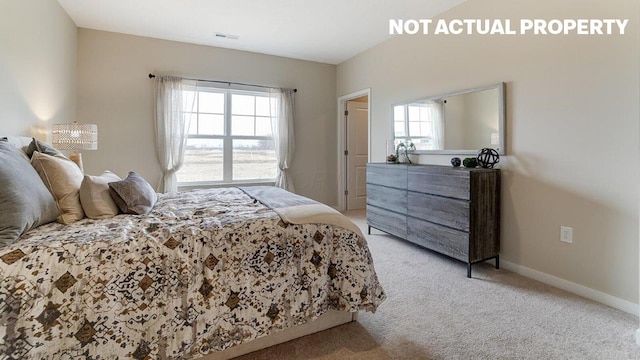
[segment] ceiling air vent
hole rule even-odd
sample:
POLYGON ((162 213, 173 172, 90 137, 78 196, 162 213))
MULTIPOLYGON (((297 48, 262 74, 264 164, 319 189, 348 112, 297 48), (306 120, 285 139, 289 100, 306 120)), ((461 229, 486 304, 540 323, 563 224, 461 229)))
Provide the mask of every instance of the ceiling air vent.
POLYGON ((239 36, 230 34, 220 33, 217 32, 213 34, 216 39, 228 39, 235 40, 239 39, 239 36))

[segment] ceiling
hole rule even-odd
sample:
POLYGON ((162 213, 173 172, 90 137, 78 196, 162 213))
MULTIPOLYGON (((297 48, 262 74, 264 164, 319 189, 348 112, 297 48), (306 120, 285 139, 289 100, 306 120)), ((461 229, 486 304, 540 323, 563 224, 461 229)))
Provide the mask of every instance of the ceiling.
POLYGON ((389 19, 424 19, 433 17, 465 1, 460 0, 253 0, 58 0, 78 27, 198 44, 241 50, 332 64, 338 64, 389 38, 389 19), (214 37, 215 32, 240 36, 237 40, 214 37))

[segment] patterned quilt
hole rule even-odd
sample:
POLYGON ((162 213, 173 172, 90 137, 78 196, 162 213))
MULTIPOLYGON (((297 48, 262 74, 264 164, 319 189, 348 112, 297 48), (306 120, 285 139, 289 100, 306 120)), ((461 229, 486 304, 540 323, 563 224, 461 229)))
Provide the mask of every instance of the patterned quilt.
POLYGON ((193 359, 286 328, 314 320, 329 309, 353 312, 361 310, 372 311, 386 298, 377 278, 365 239, 347 230, 331 225, 315 224, 293 225, 284 223, 274 212, 235 188, 183 192, 175 195, 161 195, 153 211, 147 216, 121 215, 105 220, 85 219, 71 225, 50 224, 34 229, 13 245, 0 249, 0 359, 193 359))

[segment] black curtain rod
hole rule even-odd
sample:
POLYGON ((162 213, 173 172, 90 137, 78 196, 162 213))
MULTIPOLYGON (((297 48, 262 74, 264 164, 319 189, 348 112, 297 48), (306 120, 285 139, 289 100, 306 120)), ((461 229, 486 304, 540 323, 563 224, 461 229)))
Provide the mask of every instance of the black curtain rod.
MULTIPOLYGON (((183 79, 195 81, 210 82, 226 84, 231 85, 231 84, 248 86, 266 88, 274 88, 274 87, 259 85, 242 83, 225 81, 212 80, 200 79, 189 78, 185 78, 183 79)), ((151 73, 147 76, 151 79, 156 77, 157 76, 151 73)), ((297 89, 293 89, 293 91, 297 93, 297 89)))

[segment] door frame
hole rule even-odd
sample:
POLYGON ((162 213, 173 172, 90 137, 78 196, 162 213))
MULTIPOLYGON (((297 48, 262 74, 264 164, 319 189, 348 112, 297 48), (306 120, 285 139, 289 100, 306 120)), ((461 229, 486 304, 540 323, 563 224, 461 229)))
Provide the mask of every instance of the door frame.
POLYGON ((342 211, 346 211, 346 199, 344 194, 346 187, 347 178, 346 163, 344 152, 346 149, 346 125, 344 112, 346 111, 348 101, 364 96, 368 96, 368 103, 367 122, 368 130, 367 139, 368 143, 367 147, 368 151, 368 162, 371 162, 371 89, 367 88, 362 90, 339 97, 338 99, 337 134, 337 153, 338 157, 337 161, 338 201, 338 205, 337 210, 342 211))

